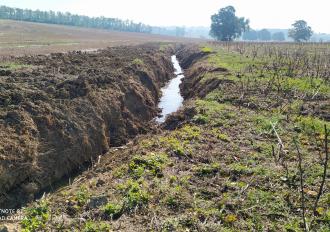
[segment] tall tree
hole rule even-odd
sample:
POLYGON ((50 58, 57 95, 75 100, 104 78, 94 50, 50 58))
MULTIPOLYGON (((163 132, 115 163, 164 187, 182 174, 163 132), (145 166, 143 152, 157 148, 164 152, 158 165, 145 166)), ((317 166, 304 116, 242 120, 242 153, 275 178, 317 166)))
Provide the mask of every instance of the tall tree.
POLYGON ((313 34, 313 32, 310 26, 308 26, 306 21, 302 20, 298 20, 293 24, 291 25, 294 27, 289 30, 289 37, 293 38, 296 42, 308 41, 311 37, 313 34))
POLYGON ((228 6, 220 9, 218 13, 211 16, 211 22, 212 20, 210 35, 214 38, 221 41, 231 41, 236 38, 240 36, 245 31, 249 28, 249 20, 248 20, 243 17, 237 17, 236 14, 235 8, 232 6, 228 6))
POLYGON ((285 41, 285 36, 283 32, 275 32, 272 36, 272 40, 277 41, 285 41))
POLYGON ((271 34, 267 29, 263 29, 258 32, 258 36, 259 40, 264 41, 270 41, 271 39, 271 34))

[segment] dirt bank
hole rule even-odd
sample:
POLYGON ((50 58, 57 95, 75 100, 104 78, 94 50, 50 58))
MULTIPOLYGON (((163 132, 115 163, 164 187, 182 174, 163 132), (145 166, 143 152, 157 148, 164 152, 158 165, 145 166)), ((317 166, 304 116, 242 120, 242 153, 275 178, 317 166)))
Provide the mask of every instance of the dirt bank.
POLYGON ((19 63, 18 68, 6 73, 0 77, 0 202, 0 208, 13 207, 32 199, 37 192, 68 174, 85 162, 95 158, 108 151, 109 147, 121 145, 131 138, 140 133, 147 131, 149 121, 157 115, 157 104, 159 99, 160 89, 171 77, 173 70, 170 58, 171 49, 165 49, 157 44, 137 46, 127 46, 111 48, 94 53, 73 52, 66 54, 57 54, 21 57, 10 62, 19 63))
POLYGON ((180 87, 182 95, 186 100, 190 98, 197 97, 203 98, 208 93, 215 89, 223 82, 216 78, 215 75, 220 73, 224 74, 228 74, 228 70, 224 68, 216 67, 208 64, 205 61, 204 56, 206 59, 210 52, 205 52, 201 50, 198 46, 191 44, 193 45, 182 47, 179 51, 177 55, 181 65, 186 70, 185 74, 186 78, 184 78, 180 87), (210 74, 214 75, 214 78, 210 78, 205 81, 201 81, 205 75, 210 75, 210 74))

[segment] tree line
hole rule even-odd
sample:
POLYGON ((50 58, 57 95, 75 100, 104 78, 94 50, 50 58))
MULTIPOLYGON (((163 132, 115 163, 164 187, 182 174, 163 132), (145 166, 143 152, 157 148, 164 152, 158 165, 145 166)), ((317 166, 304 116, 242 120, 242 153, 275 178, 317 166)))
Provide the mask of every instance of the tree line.
POLYGON ((153 27, 140 23, 135 23, 129 20, 123 20, 114 18, 98 17, 91 17, 68 13, 70 12, 62 13, 64 12, 45 11, 24 9, 7 7, 8 6, 0 6, 0 19, 7 19, 23 21, 43 23, 64 25, 84 27, 104 29, 133 32, 151 33, 153 27))
MULTIPOLYGON (((236 16, 236 9, 232 6, 228 6, 220 9, 217 14, 211 15, 211 28, 210 35, 217 40, 224 41, 232 41, 237 38, 241 37, 243 33, 243 40, 255 40, 268 41, 273 40, 280 41, 284 41, 285 37, 283 33, 279 32, 272 34, 266 29, 258 31, 251 30, 249 23, 251 22, 243 17, 236 16)), ((307 22, 303 20, 298 20, 292 24, 292 28, 289 31, 288 36, 292 38, 296 42, 309 41, 313 33, 313 32, 310 26, 308 26, 307 22)))
POLYGON ((181 37, 184 37, 186 33, 186 28, 184 27, 178 27, 172 26, 174 27, 152 27, 152 32, 150 32, 154 34, 165 35, 181 37))
POLYGON ((243 41, 244 40, 253 41, 284 41, 286 40, 285 35, 283 32, 278 32, 272 33, 268 30, 267 29, 263 29, 258 31, 257 30, 253 30, 245 31, 242 36, 243 41))

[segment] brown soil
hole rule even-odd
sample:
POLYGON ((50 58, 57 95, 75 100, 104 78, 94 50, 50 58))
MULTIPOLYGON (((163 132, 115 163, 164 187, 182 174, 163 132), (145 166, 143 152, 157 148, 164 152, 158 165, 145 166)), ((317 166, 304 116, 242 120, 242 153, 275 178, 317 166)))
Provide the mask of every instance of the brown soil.
POLYGON ((224 75, 229 74, 229 71, 224 68, 210 66, 207 62, 203 62, 205 57, 206 58, 209 53, 201 51, 199 47, 192 44, 184 46, 180 49, 177 55, 183 68, 186 69, 185 76, 187 77, 183 79, 180 87, 181 93, 186 100, 190 98, 196 97, 205 98, 206 94, 219 87, 218 86, 222 83, 227 81, 216 79, 210 79, 202 83, 201 84, 201 80, 205 74, 210 73, 220 73, 224 75), (190 91, 193 89, 195 91, 190 91))
POLYGON ((203 40, 199 39, 182 38, 167 36, 139 33, 114 31, 86 28, 67 26, 35 23, 6 20, 0 20, 0 56, 6 56, 13 55, 17 56, 35 54, 48 54, 54 52, 64 52, 76 50, 92 50, 123 45, 136 45, 151 42, 189 42, 194 41, 198 42, 203 40))
POLYGON ((94 159, 108 151, 110 146, 119 146, 138 134, 148 131, 149 121, 157 115, 157 105, 161 87, 170 79, 173 68, 170 59, 171 48, 160 50, 158 44, 151 44, 137 47, 121 47, 111 48, 94 53, 74 52, 66 54, 59 53, 50 55, 28 56, 13 60, 27 66, 12 71, 7 75, 0 77, 0 208, 13 207, 32 199, 37 192, 76 169, 85 162, 94 159))

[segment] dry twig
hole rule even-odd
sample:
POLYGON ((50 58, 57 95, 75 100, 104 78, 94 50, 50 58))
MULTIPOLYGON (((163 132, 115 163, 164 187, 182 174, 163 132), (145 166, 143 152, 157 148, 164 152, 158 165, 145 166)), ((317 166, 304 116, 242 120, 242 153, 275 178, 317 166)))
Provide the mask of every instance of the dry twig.
POLYGON ((304 228, 304 231, 309 231, 308 226, 306 222, 306 215, 305 217, 306 212, 305 201, 304 190, 303 173, 304 171, 302 167, 302 155, 300 151, 296 140, 294 138, 294 143, 297 151, 298 157, 298 165, 300 177, 300 184, 301 198, 302 216, 304 228))

